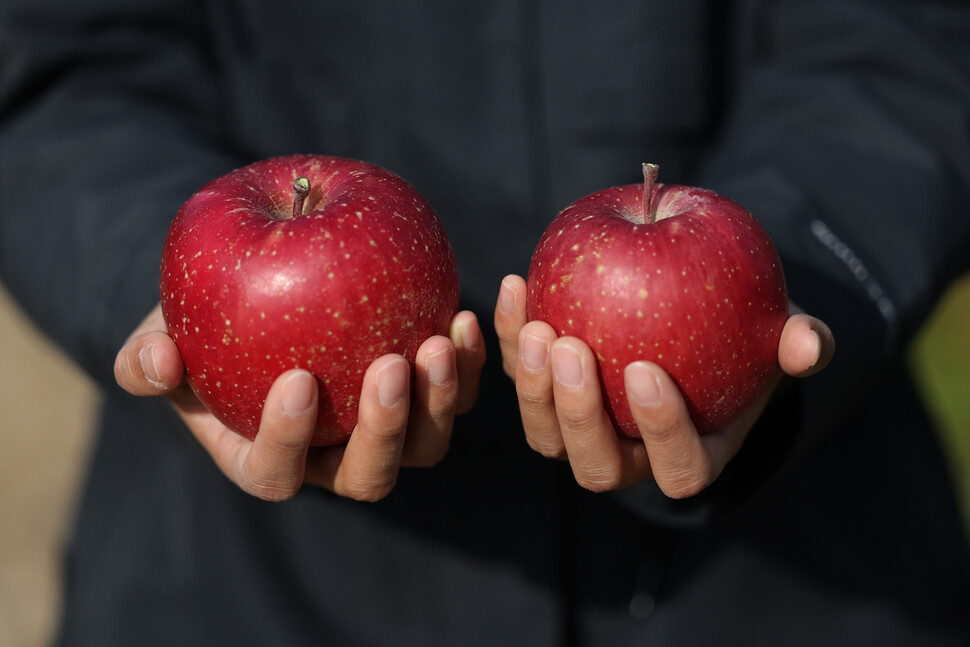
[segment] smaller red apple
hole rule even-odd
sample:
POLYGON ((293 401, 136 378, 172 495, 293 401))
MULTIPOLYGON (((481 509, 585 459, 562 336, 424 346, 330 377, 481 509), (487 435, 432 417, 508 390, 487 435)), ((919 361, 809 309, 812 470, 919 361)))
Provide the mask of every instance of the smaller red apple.
POLYGON ((560 212, 543 235, 532 258, 528 278, 528 319, 548 322, 560 336, 575 336, 588 344, 597 357, 605 407, 621 435, 638 439, 639 433, 628 404, 624 382, 624 367, 637 360, 650 360, 665 370, 679 387, 696 428, 702 433, 717 429, 737 418, 765 392, 777 367, 778 343, 788 315, 787 289, 779 256, 765 229, 740 205, 705 188, 657 184, 658 166, 644 164, 644 183, 608 188, 583 197, 560 212))

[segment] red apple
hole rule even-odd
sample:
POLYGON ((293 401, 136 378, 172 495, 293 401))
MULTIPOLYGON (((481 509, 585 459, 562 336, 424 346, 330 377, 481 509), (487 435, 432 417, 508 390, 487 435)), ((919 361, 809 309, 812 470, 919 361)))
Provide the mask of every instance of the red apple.
POLYGON ((532 258, 528 278, 528 318, 548 322, 560 336, 575 336, 588 344, 597 357, 606 408, 619 432, 626 437, 640 437, 624 392, 624 368, 635 360, 648 360, 661 366, 674 379, 685 399, 694 424, 701 433, 716 429, 735 419, 765 391, 778 364, 778 343, 788 315, 787 289, 779 256, 764 228, 740 205, 707 189, 686 186, 655 184, 659 167, 644 164, 644 183, 604 189, 580 199, 561 211, 543 235, 532 258))
POLYGON ((320 407, 313 445, 336 444, 346 440, 354 429, 364 373, 371 361, 387 353, 400 353, 413 362, 421 342, 436 334, 447 334, 458 305, 459 289, 455 256, 445 231, 431 206, 414 188, 393 173, 365 162, 328 156, 300 155, 263 160, 215 179, 189 198, 173 220, 163 251, 161 270, 161 304, 170 334, 182 355, 187 381, 203 404, 224 424, 247 438, 255 437, 270 384, 284 371, 300 366, 318 378, 320 407))

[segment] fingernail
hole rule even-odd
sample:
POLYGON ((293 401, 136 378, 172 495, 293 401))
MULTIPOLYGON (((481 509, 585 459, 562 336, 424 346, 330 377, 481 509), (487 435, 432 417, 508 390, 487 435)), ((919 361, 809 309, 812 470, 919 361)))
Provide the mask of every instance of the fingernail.
POLYGON ((452 370, 451 353, 450 349, 445 348, 427 357, 425 365, 429 380, 434 384, 438 386, 444 386, 450 382, 453 374, 452 370))
POLYGON ((645 406, 653 406, 660 402, 661 398, 660 386, 656 376, 647 366, 638 361, 629 365, 626 369, 626 383, 629 396, 638 404, 645 406))
POLYGON ((812 330, 812 355, 813 359, 809 368, 815 368, 821 358, 821 340, 818 331, 812 330))
POLYGON ((577 388, 582 386, 584 381, 584 374, 581 360, 579 355, 575 350, 568 346, 559 346, 554 350, 553 363, 554 374, 557 381, 562 385, 571 388, 577 388))
POLYGON ((295 417, 302 415, 313 405, 313 377, 310 373, 301 370, 292 374, 285 383, 282 399, 282 408, 285 415, 295 417))
POLYGON ((501 285, 499 297, 499 306, 500 310, 503 315, 510 315, 514 312, 516 299, 514 291, 503 282, 501 285))
POLYGON ((533 372, 540 370, 545 366, 548 352, 548 345, 545 340, 526 333, 523 335, 522 356, 522 362, 526 369, 533 372))
POLYGON ((464 316, 456 322, 456 329, 452 337, 452 341, 457 345, 466 350, 474 350, 478 344, 478 337, 477 332, 471 323, 477 320, 473 316, 464 316))
POLYGON ((140 364, 146 379, 156 386, 163 386, 163 381, 158 370, 157 361, 155 354, 155 345, 151 344, 140 350, 139 357, 140 364))
POLYGON ((406 360, 398 359, 382 367, 377 375, 378 387, 378 398, 384 408, 391 408, 398 404, 407 394, 407 381, 401 378, 397 365, 406 360))

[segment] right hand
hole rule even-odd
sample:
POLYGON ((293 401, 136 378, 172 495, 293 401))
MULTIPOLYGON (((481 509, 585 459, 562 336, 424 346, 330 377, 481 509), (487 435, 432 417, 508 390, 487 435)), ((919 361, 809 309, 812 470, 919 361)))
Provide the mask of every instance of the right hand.
POLYGON ((225 427, 203 406, 184 379, 183 365, 177 348, 168 334, 160 306, 156 306, 125 342, 115 360, 115 377, 121 387, 137 396, 166 396, 196 439, 228 478, 249 494, 265 500, 280 501, 294 497, 304 482, 325 487, 338 495, 374 502, 391 493, 401 466, 434 466, 448 451, 454 416, 470 409, 476 399, 481 369, 485 360, 485 345, 475 314, 463 310, 452 319, 450 337, 432 336, 421 345, 416 356, 415 384, 411 384, 411 369, 405 357, 393 353, 376 359, 366 371, 360 400, 358 424, 346 445, 310 448, 319 402, 316 380, 304 369, 287 370, 273 384, 265 402, 259 431, 253 442, 225 427))
MULTIPOLYGON (((662 368, 648 361, 634 361, 625 368, 626 390, 631 411, 640 433, 638 440, 618 436, 603 404, 596 356, 587 344, 575 337, 560 337, 550 325, 541 321, 528 321, 526 310, 527 284, 520 276, 510 275, 503 280, 495 310, 495 324, 501 347, 504 371, 515 383, 524 430, 529 446, 546 457, 568 461, 578 484, 597 493, 621 489, 652 478, 667 496, 678 499, 693 496, 711 485, 738 451, 771 397, 771 388, 741 416, 721 429, 699 435, 676 384, 662 368)), ((800 312, 789 317, 781 335, 778 355, 779 365, 772 385, 787 377, 806 377, 823 369, 831 359, 836 342, 826 323, 800 312)))

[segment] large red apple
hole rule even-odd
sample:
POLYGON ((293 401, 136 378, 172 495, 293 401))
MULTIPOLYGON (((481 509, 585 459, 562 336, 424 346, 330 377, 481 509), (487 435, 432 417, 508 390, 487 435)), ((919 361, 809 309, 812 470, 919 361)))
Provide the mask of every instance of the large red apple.
POLYGON ((744 207, 707 189, 686 186, 655 184, 658 167, 644 164, 644 183, 604 189, 578 200, 559 213, 540 240, 532 259, 528 277, 528 318, 548 322, 559 335, 575 336, 587 343, 597 357, 606 408, 622 436, 640 437, 625 395, 623 369, 635 360, 651 360, 667 371, 682 392, 695 425, 701 433, 716 429, 735 419, 765 391, 778 364, 778 344, 788 313, 787 289, 778 253, 766 232, 744 207))
POLYGON ((286 370, 299 367, 310 371, 318 378, 320 409, 313 445, 335 444, 347 440, 355 425, 364 372, 373 360, 387 353, 400 353, 413 362, 419 345, 433 334, 446 334, 458 305, 459 290, 455 257, 444 228, 429 203, 409 184, 389 171, 361 161, 327 156, 302 155, 267 159, 215 179, 189 198, 173 220, 163 251, 161 270, 161 304, 170 334, 181 354, 188 382, 203 404, 224 424, 250 439, 257 434, 264 400, 273 381, 286 370))

